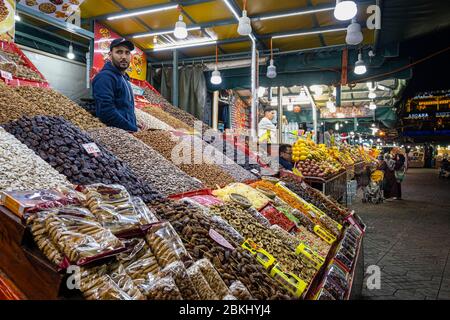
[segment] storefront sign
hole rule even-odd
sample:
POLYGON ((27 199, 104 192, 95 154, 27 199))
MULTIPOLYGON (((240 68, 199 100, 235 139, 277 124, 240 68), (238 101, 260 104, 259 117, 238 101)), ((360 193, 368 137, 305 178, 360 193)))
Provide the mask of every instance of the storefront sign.
MULTIPOLYGON (((109 48, 112 41, 120 37, 119 35, 110 30, 106 27, 96 22, 94 32, 95 36, 94 53, 94 58, 91 79, 93 79, 98 72, 102 69, 105 63, 108 58, 109 48)), ((147 61, 145 53, 141 49, 137 48, 132 52, 131 62, 129 69, 126 71, 131 78, 143 81, 146 80, 147 70, 147 61)))
POLYGON ((16 0, 0 0, 0 40, 10 41, 14 41, 15 29, 15 20, 16 0))
POLYGON ((409 114, 407 118, 408 119, 422 119, 430 117, 428 113, 421 113, 419 114, 409 114))
POLYGON ((427 111, 427 112, 438 111, 450 111, 450 99, 448 95, 442 95, 444 96, 439 96, 421 97, 408 100, 406 104, 406 112, 411 113, 427 111))
MULTIPOLYGON (((18 3, 40 12, 42 14, 46 14, 58 19, 66 21, 70 20, 75 15, 80 16, 80 11, 79 7, 85 0, 54 0, 50 1, 46 0, 19 0, 18 3)), ((17 2, 12 0, 8 0, 12 2, 17 2)))
POLYGON ((376 111, 363 107, 338 107, 340 108, 336 108, 336 112, 332 113, 328 109, 324 108, 320 109, 321 120, 322 119, 334 119, 357 118, 362 118, 373 117, 375 112, 376 111))

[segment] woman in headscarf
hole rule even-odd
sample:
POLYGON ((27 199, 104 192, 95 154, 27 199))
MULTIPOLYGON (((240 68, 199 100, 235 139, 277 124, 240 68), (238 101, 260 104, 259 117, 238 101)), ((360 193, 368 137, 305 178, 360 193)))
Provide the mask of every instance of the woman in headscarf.
POLYGON ((384 171, 384 197, 387 199, 393 198, 395 199, 399 196, 399 192, 397 182, 395 175, 395 168, 396 162, 392 158, 390 154, 386 153, 384 156, 384 160, 381 165, 380 170, 384 171))

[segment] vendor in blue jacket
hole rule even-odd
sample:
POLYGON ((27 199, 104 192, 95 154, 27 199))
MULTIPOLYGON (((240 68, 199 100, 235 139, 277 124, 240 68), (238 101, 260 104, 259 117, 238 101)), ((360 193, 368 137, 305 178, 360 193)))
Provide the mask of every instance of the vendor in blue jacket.
POLYGON ((134 108, 134 97, 132 88, 129 82, 130 78, 126 72, 130 65, 131 57, 131 53, 134 49, 134 44, 124 38, 120 38, 113 41, 110 46, 109 60, 93 80, 93 94, 96 105, 96 115, 102 122, 109 126, 120 128, 127 131, 137 132, 138 128, 134 108))

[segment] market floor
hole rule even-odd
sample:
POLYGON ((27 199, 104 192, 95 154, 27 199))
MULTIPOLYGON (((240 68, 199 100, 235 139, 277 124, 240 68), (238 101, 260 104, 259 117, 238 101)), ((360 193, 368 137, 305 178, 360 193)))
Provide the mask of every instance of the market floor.
POLYGON ((365 271, 369 265, 377 265, 381 270, 381 289, 369 290, 364 284, 363 299, 450 299, 450 180, 439 180, 437 170, 429 169, 410 169, 402 186, 404 200, 400 201, 392 200, 379 205, 363 204, 359 199, 351 206, 362 218, 367 225, 366 235, 364 241, 364 257, 365 271))

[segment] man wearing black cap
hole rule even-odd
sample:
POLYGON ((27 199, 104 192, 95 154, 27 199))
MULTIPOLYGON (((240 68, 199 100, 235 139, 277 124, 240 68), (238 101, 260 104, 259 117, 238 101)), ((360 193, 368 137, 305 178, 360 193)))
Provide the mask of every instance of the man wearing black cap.
POLYGON ((134 97, 132 88, 129 82, 130 79, 126 71, 129 67, 131 59, 131 53, 134 49, 134 44, 124 38, 120 38, 113 41, 110 46, 109 59, 103 68, 93 80, 93 93, 96 105, 96 114, 98 118, 107 125, 129 131, 136 132, 138 130, 134 108, 134 97))

